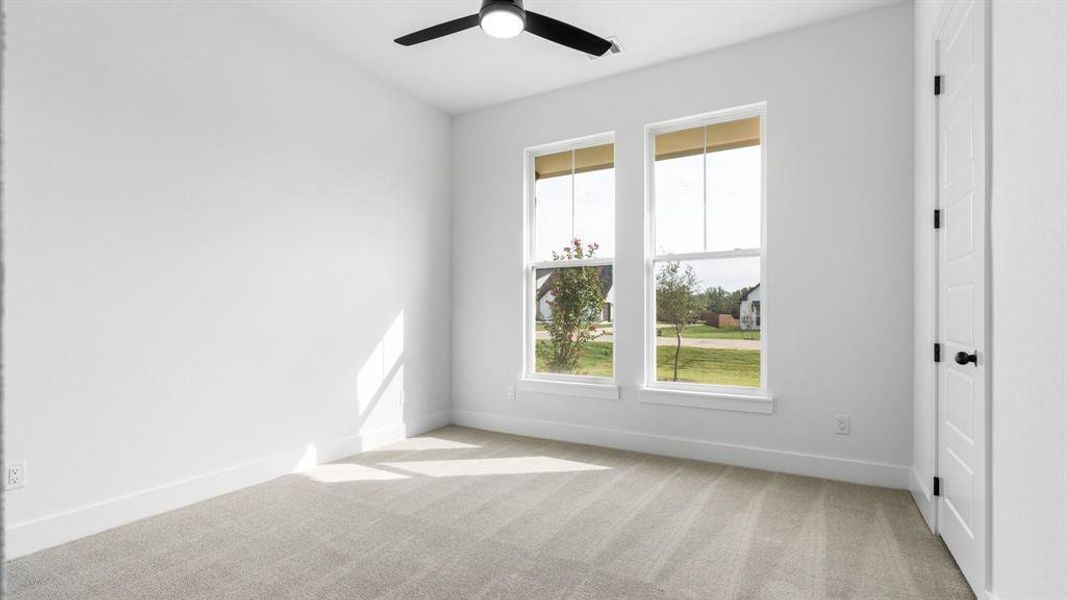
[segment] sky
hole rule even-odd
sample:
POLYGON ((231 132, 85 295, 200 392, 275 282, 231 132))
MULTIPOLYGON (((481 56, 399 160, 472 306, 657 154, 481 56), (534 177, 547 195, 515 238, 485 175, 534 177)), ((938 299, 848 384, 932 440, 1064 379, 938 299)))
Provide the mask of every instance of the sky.
MULTIPOLYGON (((657 161, 655 165, 656 253, 677 253, 758 248, 760 244, 761 155, 759 145, 707 154, 657 161), (705 185, 707 202, 704 207, 705 185)), ((596 256, 613 257, 615 252, 614 225, 615 183, 614 168, 539 180, 536 185, 536 261, 552 260, 552 250, 560 251, 575 235, 585 242, 597 242, 600 246, 596 256)), ((760 281, 760 258, 737 258, 687 262, 693 267, 701 288, 721 286, 729 291, 752 286, 760 281)))

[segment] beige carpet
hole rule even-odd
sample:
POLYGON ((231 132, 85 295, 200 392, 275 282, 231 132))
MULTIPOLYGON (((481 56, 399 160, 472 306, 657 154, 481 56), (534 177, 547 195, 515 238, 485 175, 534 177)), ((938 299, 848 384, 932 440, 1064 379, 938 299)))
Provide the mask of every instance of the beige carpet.
POLYGON ((584 599, 913 598, 973 598, 942 543, 928 531, 906 492, 450 427, 396 445, 193 505, 7 563, 11 599, 382 599, 584 599))

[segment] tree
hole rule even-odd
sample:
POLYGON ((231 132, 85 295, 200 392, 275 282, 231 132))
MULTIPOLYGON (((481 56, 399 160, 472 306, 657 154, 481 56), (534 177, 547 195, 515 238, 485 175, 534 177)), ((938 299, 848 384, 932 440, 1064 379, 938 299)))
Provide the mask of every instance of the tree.
MULTIPOLYGON (((551 354, 545 363, 549 371, 571 373, 577 370, 583 356, 585 344, 603 334, 596 327, 603 313, 604 299, 601 290, 601 267, 587 266, 583 267, 563 267, 554 270, 550 276, 549 287, 551 317, 545 327, 551 341, 551 354)), ((595 243, 583 247, 580 239, 576 238, 559 253, 553 252, 553 260, 563 261, 593 258, 598 247, 595 243)))
POLYGON ((702 294, 703 298, 703 303, 706 310, 720 314, 731 314, 734 308, 730 292, 719 286, 710 287, 702 294))
POLYGON ((685 327, 691 320, 700 307, 696 277, 691 266, 687 266, 683 269, 679 262, 668 262, 663 265, 656 277, 657 284, 656 301, 657 321, 670 324, 674 328, 677 342, 674 358, 674 370, 673 381, 678 381, 678 368, 682 333, 685 327))

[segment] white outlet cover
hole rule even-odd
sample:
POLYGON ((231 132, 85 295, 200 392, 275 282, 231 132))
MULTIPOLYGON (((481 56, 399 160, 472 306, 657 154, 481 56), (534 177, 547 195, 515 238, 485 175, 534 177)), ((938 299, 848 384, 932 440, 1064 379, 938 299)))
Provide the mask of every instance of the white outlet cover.
POLYGON ((834 423, 835 433, 841 435, 849 435, 850 431, 850 418, 846 415, 836 415, 834 418, 834 423))
POLYGON ((26 462, 21 462, 11 463, 6 465, 6 477, 4 483, 4 490, 16 489, 24 487, 26 482, 26 462))

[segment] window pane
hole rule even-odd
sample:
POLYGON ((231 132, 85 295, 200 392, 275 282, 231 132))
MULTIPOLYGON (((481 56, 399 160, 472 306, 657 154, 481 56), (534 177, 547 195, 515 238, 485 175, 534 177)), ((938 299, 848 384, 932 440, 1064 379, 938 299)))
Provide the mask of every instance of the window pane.
POLYGON ((570 244, 574 238, 598 245, 598 257, 611 257, 614 253, 614 200, 615 192, 613 144, 604 144, 535 157, 535 261, 553 260, 553 253, 570 244))
POLYGON ((761 281, 759 257, 687 261, 678 263, 656 262, 656 306, 657 380, 731 386, 760 387, 761 281))
POLYGON ((579 173, 574 176, 574 193, 575 201, 574 224, 575 236, 584 243, 594 243, 598 245, 597 256, 604 257, 614 257, 614 211, 615 189, 614 168, 579 173))
POLYGON ((713 251, 760 248, 761 244, 761 149, 758 143, 758 119, 756 145, 709 152, 705 155, 706 165, 707 231, 707 251, 713 251))
POLYGON ((539 268, 535 272, 534 298, 535 308, 535 373, 557 373, 609 377, 613 377, 613 336, 614 300, 613 271, 611 266, 539 268))
POLYGON ((704 251, 703 221, 704 217, 703 198, 703 154, 656 160, 654 167, 654 184, 656 228, 656 246, 654 250, 656 254, 694 252, 704 251))
POLYGON ((655 140, 654 191, 656 218, 656 247, 654 251, 658 254, 704 251, 703 158, 705 139, 705 127, 689 129, 657 135, 655 140))
POLYGON ((536 180, 535 188, 535 261, 552 261, 552 250, 558 251, 570 243, 572 236, 572 193, 571 176, 569 175, 536 180))
POLYGON ((654 187, 656 214, 656 254, 760 248, 761 186, 760 117, 743 119, 657 135, 655 140, 654 187))

